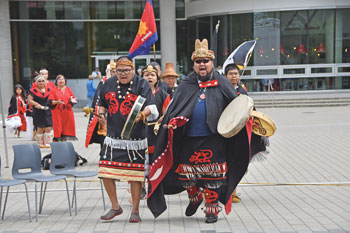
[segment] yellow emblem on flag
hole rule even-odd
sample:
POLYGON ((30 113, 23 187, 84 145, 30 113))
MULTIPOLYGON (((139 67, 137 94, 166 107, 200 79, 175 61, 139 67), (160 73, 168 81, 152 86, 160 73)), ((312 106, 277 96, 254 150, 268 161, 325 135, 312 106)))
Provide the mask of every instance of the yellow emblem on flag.
POLYGON ((144 21, 140 21, 138 33, 136 33, 140 36, 144 35, 144 33, 145 35, 148 29, 147 24, 145 21, 144 21))

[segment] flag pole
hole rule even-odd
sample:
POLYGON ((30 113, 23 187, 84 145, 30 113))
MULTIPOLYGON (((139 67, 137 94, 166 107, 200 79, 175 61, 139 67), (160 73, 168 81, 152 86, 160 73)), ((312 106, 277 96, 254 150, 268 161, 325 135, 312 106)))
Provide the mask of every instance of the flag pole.
POLYGON ((156 55, 155 42, 153 45, 153 52, 154 58, 154 62, 156 62, 156 55))
POLYGON ((243 76, 244 72, 245 72, 246 68, 247 67, 251 57, 252 57, 252 53, 250 54, 249 55, 249 56, 247 60, 248 61, 246 66, 244 66, 242 72, 241 76, 243 76))
MULTIPOLYGON (((5 164, 5 168, 8 168, 9 166, 8 151, 7 144, 6 127, 5 122, 4 111, 2 97, 2 92, 1 79, 0 82, 0 103, 2 119, 3 127, 4 140, 5 154, 6 163, 5 164)), ((0 167, 1 165, 1 155, 0 157, 0 167)))

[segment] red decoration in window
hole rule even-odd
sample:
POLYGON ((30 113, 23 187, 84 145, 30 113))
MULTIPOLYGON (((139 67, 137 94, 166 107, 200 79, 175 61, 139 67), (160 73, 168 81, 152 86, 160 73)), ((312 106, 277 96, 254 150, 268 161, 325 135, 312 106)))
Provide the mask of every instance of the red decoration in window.
POLYGON ((326 49, 322 42, 320 44, 316 49, 317 52, 322 53, 326 52, 326 49))
POLYGON ((265 50, 263 46, 261 44, 258 49, 259 56, 260 54, 262 56, 265 52, 265 50))
POLYGON ((285 49, 282 44, 280 47, 280 54, 285 54, 285 49))
POLYGON ((297 47, 296 53, 301 54, 306 54, 306 49, 302 43, 300 43, 298 49, 297 47))

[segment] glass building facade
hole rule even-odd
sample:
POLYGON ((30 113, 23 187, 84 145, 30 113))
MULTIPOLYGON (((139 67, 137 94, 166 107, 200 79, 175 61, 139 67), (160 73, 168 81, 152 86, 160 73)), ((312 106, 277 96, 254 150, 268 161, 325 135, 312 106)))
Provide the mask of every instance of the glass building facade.
POLYGON ((223 64, 231 52, 244 41, 256 39, 257 43, 247 69, 244 74, 243 79, 249 91, 265 91, 269 90, 282 91, 307 90, 346 89, 350 89, 350 28, 347 24, 350 20, 350 9, 316 9, 312 10, 305 10, 270 12, 262 12, 217 16, 200 17, 189 23, 190 31, 196 31, 189 41, 193 41, 197 38, 211 38, 212 34, 208 28, 213 28, 220 20, 220 29, 218 35, 218 41, 217 65, 223 64))
MULTIPOLYGON (((244 73, 243 79, 249 91, 265 91, 269 90, 282 91, 309 90, 350 89, 350 17, 350 8, 332 9, 321 9, 230 14, 201 17, 185 19, 185 0, 176 0, 176 24, 177 68, 179 73, 186 74, 192 70, 192 64, 190 56, 194 48, 195 39, 211 38, 216 23, 220 20, 220 28, 218 33, 217 58, 217 66, 223 64, 228 55, 238 46, 245 41, 255 39, 257 43, 248 67, 244 73)), ((12 44, 12 50, 14 61, 14 75, 16 83, 22 83, 27 89, 36 71, 43 67, 48 69, 52 78, 61 73, 70 79, 86 78, 96 66, 95 59, 99 56, 112 55, 116 56, 127 53, 134 39, 145 4, 143 1, 10 1, 10 13, 12 44)), ((159 36, 160 34, 159 18, 160 0, 153 0, 153 4, 159 36)), ((102 60, 97 64, 101 67, 106 66, 109 60, 102 60)), ((156 49, 159 50, 161 37, 156 44, 156 49)), ((140 66, 146 65, 141 62, 135 65, 140 66)))

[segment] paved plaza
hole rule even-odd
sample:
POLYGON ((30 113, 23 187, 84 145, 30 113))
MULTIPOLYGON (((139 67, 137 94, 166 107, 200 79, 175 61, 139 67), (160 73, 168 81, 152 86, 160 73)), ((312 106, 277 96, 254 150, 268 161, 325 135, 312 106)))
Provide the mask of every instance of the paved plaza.
MULTIPOLYGON (((154 219, 146 204, 146 200, 141 200, 141 223, 128 223, 131 207, 128 201, 130 196, 127 183, 118 183, 118 196, 125 213, 109 222, 100 222, 99 217, 104 213, 99 181, 97 177, 78 180, 78 215, 69 216, 67 200, 64 182, 49 183, 42 214, 39 215, 39 221, 35 223, 34 212, 34 183, 29 183, 31 211, 33 219, 29 223, 24 189, 23 185, 11 187, 5 217, 0 223, 0 232, 132 232, 185 233, 264 232, 330 232, 335 233, 350 232, 350 107, 336 107, 320 108, 265 108, 260 110, 270 116, 276 122, 277 128, 276 134, 269 139, 271 143, 267 160, 250 164, 248 171, 238 187, 238 191, 242 201, 233 205, 233 211, 228 215, 220 211, 218 223, 212 224, 204 224, 204 213, 199 209, 193 217, 183 216, 189 200, 185 192, 177 195, 166 196, 168 208, 160 217, 154 219)), ((78 109, 75 116, 78 141, 73 143, 77 152, 88 159, 88 164, 77 168, 83 170, 97 170, 99 146, 95 144, 86 149, 84 145, 88 119, 78 109)), ((24 133, 20 139, 8 134, 9 168, 5 168, 5 152, 2 131, 0 141, 0 150, 2 162, 1 173, 3 178, 10 178, 13 159, 12 145, 18 144, 35 143, 26 139, 24 133)), ((50 153, 50 149, 41 149, 42 156, 50 153)), ((107 209, 111 208, 106 193, 107 209)), ((73 187, 72 179, 68 184, 73 187)))

